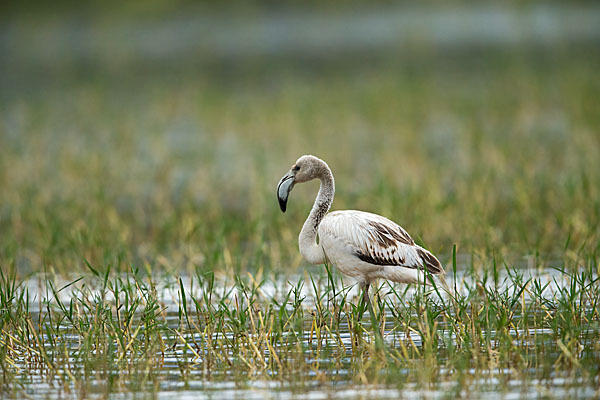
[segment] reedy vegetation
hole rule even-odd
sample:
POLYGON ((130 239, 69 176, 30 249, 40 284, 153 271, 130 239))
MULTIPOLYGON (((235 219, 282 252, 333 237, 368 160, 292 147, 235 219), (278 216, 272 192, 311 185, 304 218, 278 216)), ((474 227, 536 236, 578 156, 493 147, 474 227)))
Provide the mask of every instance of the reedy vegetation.
POLYGON ((555 377, 565 377, 568 387, 599 387, 598 257, 600 234, 599 80, 597 55, 574 51, 567 54, 445 56, 418 55, 415 59, 375 60, 373 68, 322 64, 314 70, 300 70, 286 64, 263 71, 243 70, 234 79, 209 70, 148 71, 142 76, 92 69, 79 81, 71 71, 57 72, 41 91, 21 83, 0 93, 3 110, 0 165, 0 357, 2 394, 19 398, 36 375, 77 396, 126 390, 158 390, 165 382, 165 365, 176 365, 180 380, 235 381, 242 386, 255 379, 286 382, 298 391, 307 390, 315 381, 383 384, 400 387, 448 388, 449 398, 463 390, 505 389, 514 378, 537 388, 552 390, 555 377), (273 190, 278 178, 300 154, 313 153, 326 159, 336 175, 337 191, 333 209, 357 208, 376 212, 396 220, 442 258, 450 275, 454 275, 453 245, 471 261, 460 266, 455 298, 413 292, 381 282, 373 313, 362 319, 363 310, 337 275, 303 264, 297 250, 296 237, 317 187, 295 191, 287 215, 279 214, 273 190), (544 292, 545 280, 524 278, 517 267, 526 255, 540 274, 555 266, 569 283, 551 294, 544 292), (177 313, 169 308, 161 287, 172 285, 177 313), (28 287, 30 274, 40 272, 40 292, 28 287), (279 288, 274 295, 264 288, 272 284, 279 288))
POLYGON ((278 380, 297 391, 309 389, 312 381, 391 385, 399 388, 414 385, 435 390, 446 383, 448 394, 484 390, 503 390, 509 381, 519 380, 524 391, 531 385, 538 389, 552 391, 555 378, 566 378, 565 388, 576 391, 597 384, 600 347, 600 317, 597 305, 600 293, 597 274, 591 264, 577 272, 562 271, 568 283, 552 293, 546 291, 549 284, 537 277, 525 279, 520 270, 508 268, 504 279, 495 267, 488 273, 477 273, 471 266, 465 275, 454 280, 457 296, 438 296, 441 288, 408 292, 405 287, 380 284, 370 318, 362 319, 364 305, 348 298, 349 287, 333 274, 303 277, 276 290, 263 290, 266 280, 258 281, 252 277, 233 276, 234 282, 215 284, 215 274, 200 272, 187 282, 170 280, 177 299, 165 299, 166 290, 157 291, 156 278, 135 269, 119 276, 90 267, 91 275, 58 288, 51 277, 40 282, 48 287, 48 295, 34 300, 13 276, 0 275, 2 392, 15 398, 33 379, 26 371, 37 371, 59 390, 77 396, 107 394, 122 390, 154 391, 167 382, 166 365, 175 369, 180 381, 235 381, 242 387, 250 380, 278 380), (308 281, 314 287, 307 296, 301 287, 308 281), (69 302, 61 300, 61 291, 71 291, 69 302))

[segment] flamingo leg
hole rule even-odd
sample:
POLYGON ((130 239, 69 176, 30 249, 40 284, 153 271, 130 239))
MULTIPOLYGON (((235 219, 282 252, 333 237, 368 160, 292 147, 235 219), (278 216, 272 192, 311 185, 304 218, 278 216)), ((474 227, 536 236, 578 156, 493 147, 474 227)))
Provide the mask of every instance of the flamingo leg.
POLYGON ((363 291, 363 301, 365 305, 370 305, 370 298, 368 292, 370 287, 370 283, 369 282, 365 282, 361 284, 361 287, 363 291))

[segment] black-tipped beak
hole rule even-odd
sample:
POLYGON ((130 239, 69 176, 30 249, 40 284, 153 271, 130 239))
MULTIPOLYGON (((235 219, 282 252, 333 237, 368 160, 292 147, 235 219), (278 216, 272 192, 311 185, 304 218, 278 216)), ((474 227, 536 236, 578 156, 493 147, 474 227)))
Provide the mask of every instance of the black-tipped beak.
POLYGON ((277 195, 280 208, 282 212, 286 212, 287 201, 290 193, 293 188, 294 184, 294 175, 290 172, 283 176, 278 185, 277 190, 277 195))

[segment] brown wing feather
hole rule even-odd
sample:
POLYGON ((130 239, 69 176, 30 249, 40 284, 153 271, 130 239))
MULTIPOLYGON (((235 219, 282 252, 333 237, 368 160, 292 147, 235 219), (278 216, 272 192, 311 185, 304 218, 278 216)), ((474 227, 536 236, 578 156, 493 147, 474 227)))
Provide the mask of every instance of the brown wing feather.
POLYGON ((419 247, 418 246, 417 251, 420 257, 423 262, 423 264, 429 273, 434 274, 442 274, 445 272, 441 264, 437 258, 433 254, 426 250, 419 247))

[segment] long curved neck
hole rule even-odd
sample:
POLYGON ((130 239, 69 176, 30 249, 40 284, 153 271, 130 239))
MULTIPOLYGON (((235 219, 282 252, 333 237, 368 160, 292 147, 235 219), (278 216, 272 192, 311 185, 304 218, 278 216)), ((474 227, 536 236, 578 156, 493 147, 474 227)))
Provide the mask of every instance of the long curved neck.
POLYGON ((335 189, 333 174, 325 162, 319 170, 318 178, 320 179, 320 188, 310 213, 303 226, 299 236, 299 248, 302 255, 307 261, 313 264, 320 264, 325 262, 325 255, 322 248, 316 242, 318 227, 321 221, 328 211, 333 201, 335 189))

